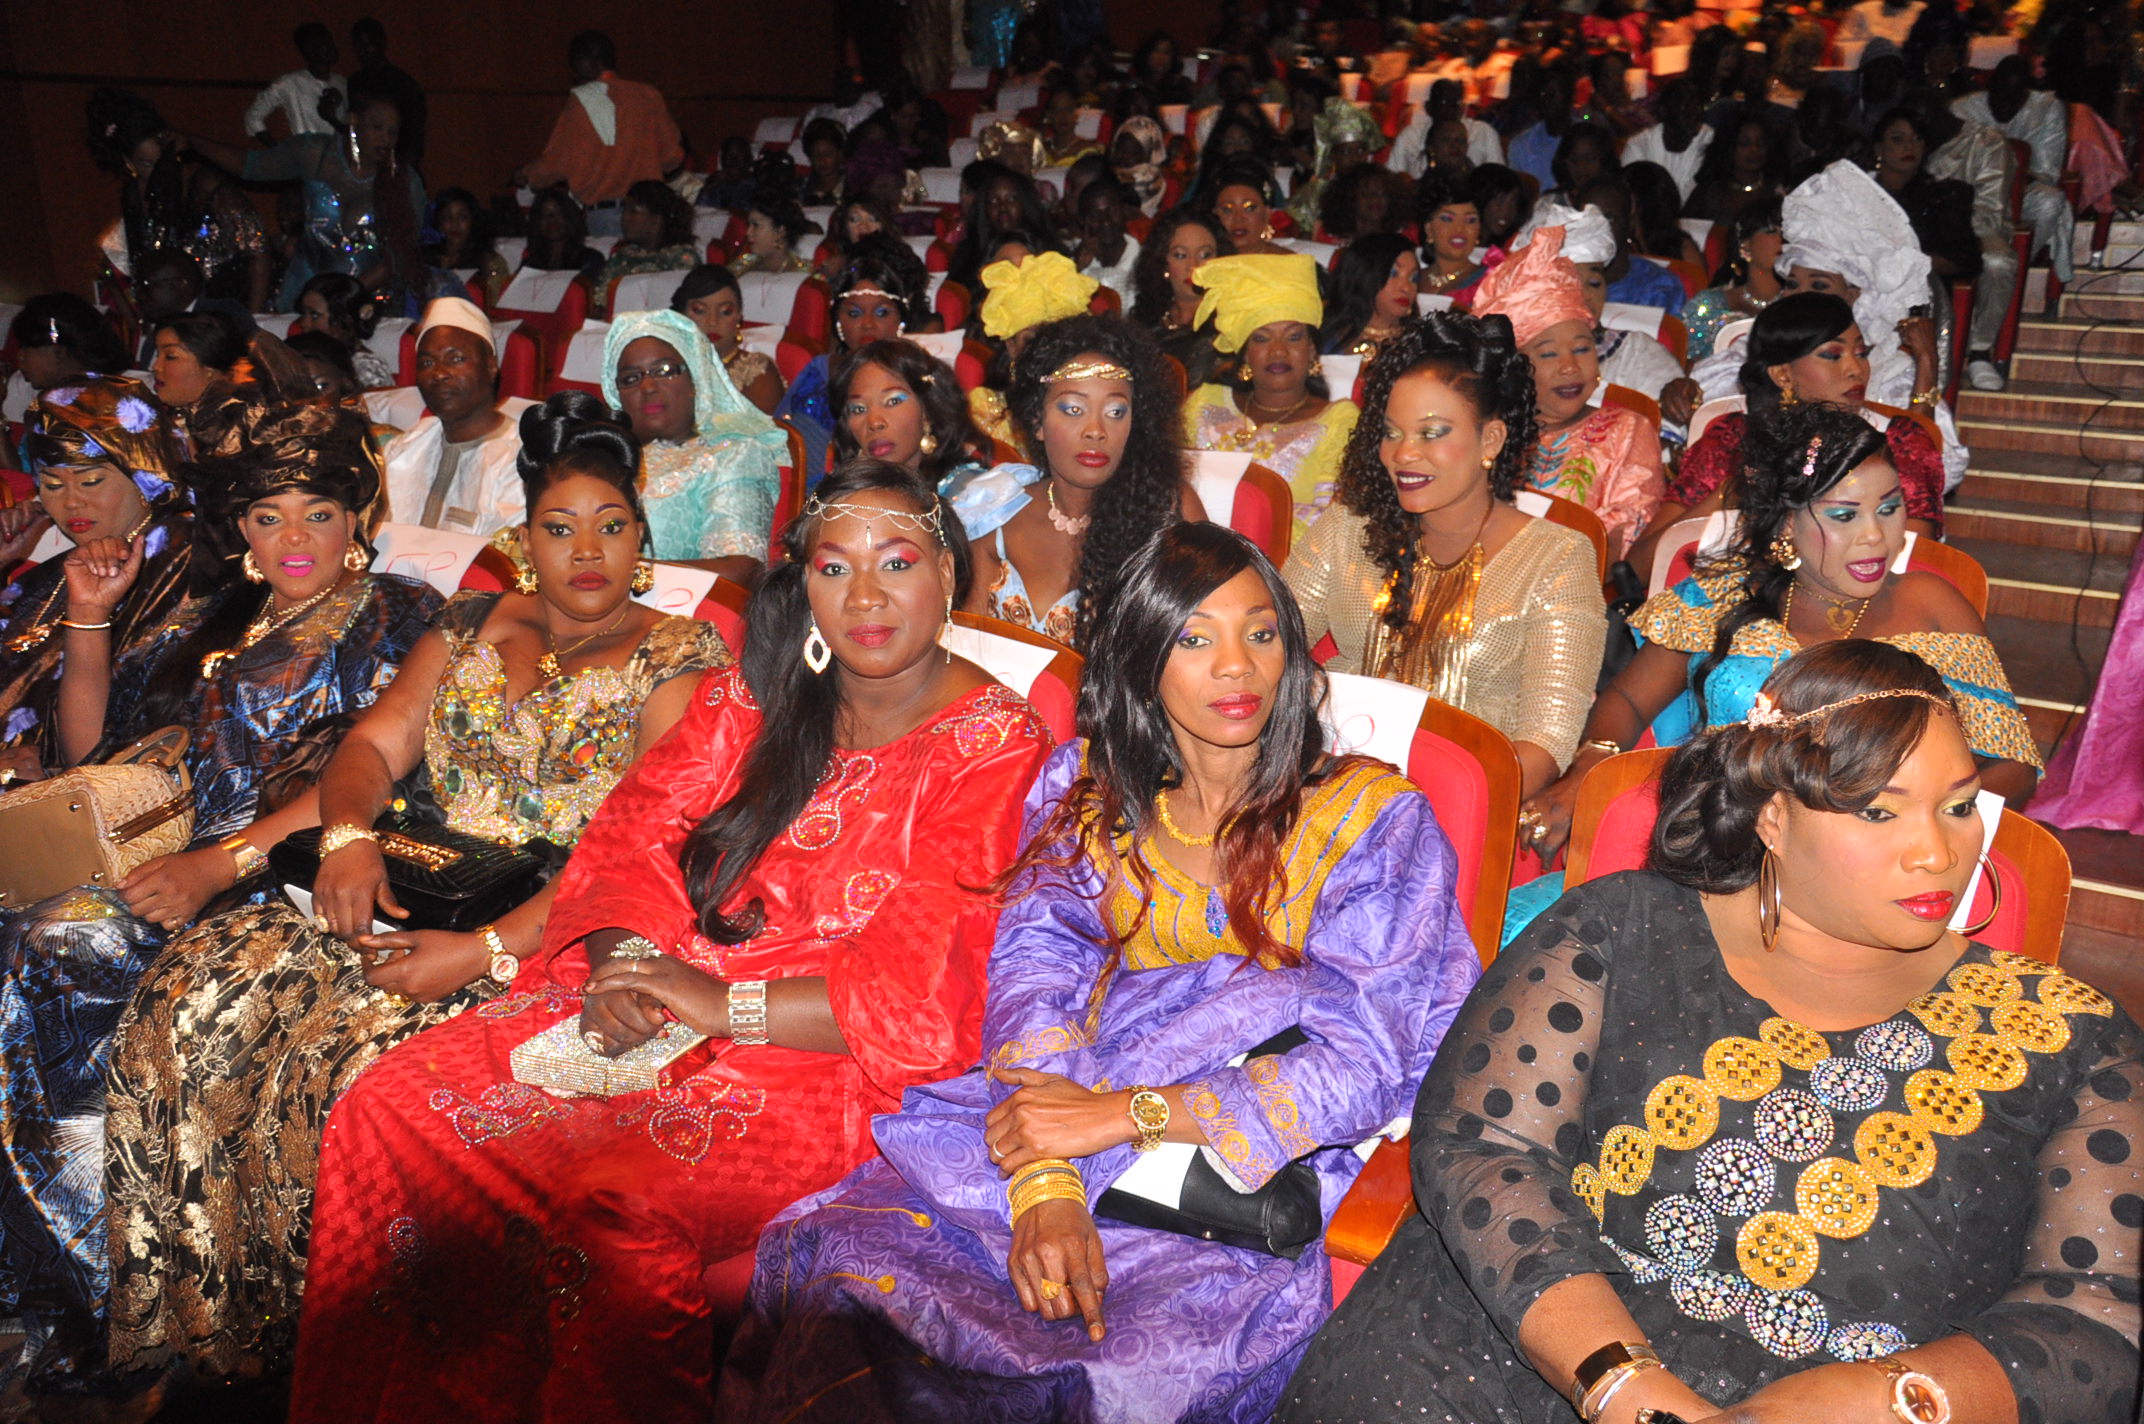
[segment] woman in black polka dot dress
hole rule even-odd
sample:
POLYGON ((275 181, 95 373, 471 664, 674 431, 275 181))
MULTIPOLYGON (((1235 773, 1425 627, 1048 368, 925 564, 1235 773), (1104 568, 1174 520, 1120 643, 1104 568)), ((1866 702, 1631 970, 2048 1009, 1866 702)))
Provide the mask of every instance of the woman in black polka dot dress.
POLYGON ((1490 967, 1446 1040, 1419 1095, 1413 1127, 1413 1182, 1420 1207, 1313 1343, 1277 1414, 1283 1424, 1400 1419, 1531 1424, 1582 1418, 1629 1424, 1649 1408, 1694 1422, 2128 1424, 2137 1417, 2140 1236, 2144 1236, 2144 1035, 2106 996, 2046 964, 1974 943, 1948 927, 1981 853, 1976 768, 1940 677, 1907 652, 1866 641, 1839 641, 1783 663, 1746 721, 1714 729, 1680 749, 1666 771, 1650 870, 1609 876, 1569 893, 1490 967), (1604 1369, 1616 1344, 1657 1352, 1660 1364, 1604 1369), (1583 1411, 1571 1401, 1577 1375, 1595 1382, 1583 1411))

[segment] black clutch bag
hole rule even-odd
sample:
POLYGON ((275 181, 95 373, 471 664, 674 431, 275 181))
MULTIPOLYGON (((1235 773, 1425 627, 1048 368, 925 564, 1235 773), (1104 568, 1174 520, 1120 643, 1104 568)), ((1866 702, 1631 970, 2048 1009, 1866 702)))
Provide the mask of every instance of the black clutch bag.
MULTIPOLYGON (((374 825, 393 897, 411 913, 396 927, 467 932, 491 922, 535 895, 542 887, 555 863, 549 842, 538 840, 517 848, 391 811, 374 825)), ((320 867, 320 827, 292 833, 269 852, 270 868, 278 881, 311 892, 320 867)))
MULTIPOLYGON (((1172 1204, 1163 1198, 1114 1186, 1102 1193, 1094 1208, 1097 1216, 1123 1223, 1220 1243, 1293 1260, 1322 1233, 1324 1224, 1317 1173, 1304 1161, 1291 1161, 1256 1191, 1239 1190, 1213 1166, 1202 1149, 1182 1149, 1190 1153, 1172 1204)), ((1245 1053, 1239 1062, 1255 1057, 1281 1054, 1308 1041, 1298 1026, 1290 1028, 1245 1053)))

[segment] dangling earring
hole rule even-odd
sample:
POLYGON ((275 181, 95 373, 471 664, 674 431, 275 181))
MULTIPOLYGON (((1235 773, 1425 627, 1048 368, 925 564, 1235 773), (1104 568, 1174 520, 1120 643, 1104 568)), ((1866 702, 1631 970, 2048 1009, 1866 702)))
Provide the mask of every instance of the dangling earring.
POLYGON ((249 582, 258 583, 264 581, 264 574, 257 563, 253 552, 249 549, 245 554, 242 561, 242 574, 249 582))
POLYGON ((1277 231, 1269 221, 1263 228, 1260 234, 1260 241, 1271 243, 1274 239, 1277 231))
POLYGON ((1774 949, 1781 927, 1782 902, 1775 857, 1768 845, 1764 851, 1757 878, 1758 903, 1757 908, 1761 940, 1766 951, 1770 953, 1774 949))
POLYGON ((342 561, 344 568, 353 573, 363 572, 369 565, 370 560, 363 546, 353 538, 347 546, 342 561))
POLYGON ((1783 569, 1791 572, 1798 569, 1803 561, 1792 541, 1790 533, 1783 528, 1769 546, 1769 553, 1773 562, 1783 569))
POLYGON ((1989 928, 2000 914, 2002 903, 2002 885, 2000 876, 1984 854, 1980 860, 1981 871, 1990 888, 1993 899, 1991 909, 1986 918, 1974 925, 1962 929, 1960 933, 1969 939, 1989 928))
POLYGON ((630 583, 631 592, 637 595, 648 593, 654 586, 655 582, 652 561, 642 558, 636 562, 630 583))
POLYGON ((926 431, 919 441, 919 449, 922 454, 927 456, 935 453, 938 447, 938 441, 933 433, 926 431))
POLYGON ((520 594, 534 596, 538 591, 538 581, 536 573, 531 566, 523 565, 517 569, 514 582, 515 591, 520 594))
POLYGON ((815 674, 823 674, 833 657, 830 646, 823 637, 814 620, 811 624, 804 644, 803 657, 809 669, 815 674))
MULTIPOLYGON (((945 626, 949 628, 952 624, 953 608, 953 597, 948 593, 945 603, 945 626)), ((950 646, 942 645, 945 664, 950 665, 952 654, 950 646)))
POLYGON ((353 127, 345 130, 350 169, 354 170, 361 162, 359 143, 353 127))
POLYGON ((1322 354, 1315 357, 1307 373, 1311 377, 1322 377, 1325 373, 1322 363, 1322 354))
POLYGON ((1237 377, 1239 381, 1247 383, 1254 379, 1254 372, 1247 356, 1240 364, 1237 371, 1237 377))
POLYGON ((1785 406, 1792 406, 1799 403, 1799 398, 1792 384, 1782 386, 1780 394, 1780 405, 1785 406))

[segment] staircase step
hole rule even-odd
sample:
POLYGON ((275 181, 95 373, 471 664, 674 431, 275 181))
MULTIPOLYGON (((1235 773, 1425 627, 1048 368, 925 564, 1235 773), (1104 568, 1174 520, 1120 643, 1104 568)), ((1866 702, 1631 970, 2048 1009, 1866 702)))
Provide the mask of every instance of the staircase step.
MULTIPOLYGON (((2109 259, 2100 269, 2091 269, 2082 263, 2076 264, 2073 281, 2065 285, 2064 292, 2136 293, 2144 291, 2144 264, 2130 265, 2113 260, 2109 259)), ((2029 268, 2026 302, 2028 310, 2037 310, 2044 302, 2045 279, 2051 276, 2050 270, 2044 267, 2029 268)))
POLYGON ((2068 431, 2085 425, 2096 432, 2127 431, 2144 433, 2144 395, 2109 395, 2072 382, 2038 382, 2014 380, 2001 392, 1986 392, 1962 388, 1955 409, 1959 421, 2049 425, 2068 431))
POLYGON ((2046 513, 2076 509, 2099 515, 2144 513, 2144 465, 2111 467, 2105 476, 2097 475, 2098 467, 2069 456, 2044 454, 2029 451, 1976 448, 1967 478, 1951 497, 1954 501, 1977 504, 1993 500, 2011 501, 2046 513))
POLYGON ((2035 732, 2050 743, 2069 729, 2069 719, 2089 702, 2105 659, 2110 638, 2109 629, 2085 626, 2079 627, 1992 613, 1987 620, 1988 636, 1998 649, 2008 681, 2035 725, 2035 732))
POLYGON ((2061 300, 2060 315, 2130 322, 2144 321, 2144 293, 2127 293, 2086 290, 2082 286, 2066 290, 2061 300))
POLYGON ((1956 499, 1945 510, 1946 531, 1951 538, 1977 539, 2040 548, 2092 552, 2127 560, 2135 554, 2143 521, 2138 515, 2098 511, 2048 510, 2034 503, 1976 497, 1956 499))
MULTIPOLYGON (((2144 223, 2132 221, 2110 223, 2106 246, 2103 251, 2102 262, 2107 266, 2118 266, 2131 261, 2140 253, 2144 253, 2144 223)), ((2094 219, 2082 217, 2077 221, 2073 251, 2073 258, 2079 270, 2084 270, 2091 259, 2094 219)))
POLYGON ((2051 317, 2028 314, 2019 323, 2018 350, 2088 353, 2094 355, 2144 356, 2144 329, 2089 321, 2081 318, 2051 317))
POLYGON ((2144 937, 2144 838, 2107 830, 2050 828, 2071 855, 2073 884, 2069 923, 2131 937, 2131 955, 2144 962, 2144 955, 2137 955, 2136 942, 2144 937))
POLYGON ((2059 625, 2064 630, 2073 624, 2096 628, 2111 628, 2130 560, 1972 539, 1959 539, 1956 544, 1982 564, 1990 579, 1990 615, 2010 616, 2059 625))
POLYGON ((2083 706, 2033 698, 2020 694, 2017 700, 2036 744, 2044 758, 2049 755, 2061 737, 2074 727, 2086 710, 2083 706))
POLYGON ((2013 382, 2064 384, 2072 389, 2144 396, 2144 356, 2083 355, 2074 350, 2056 351, 2025 350, 2022 346, 2013 353, 2009 374, 2013 382))
POLYGON ((2049 422, 1973 419, 1961 415, 1958 421, 1960 436, 1974 452, 1974 463, 1983 463, 1988 457, 1981 452, 2018 451, 2068 458, 2090 472, 2094 464, 2134 466, 2144 462, 2144 430, 2129 430, 2106 426, 2095 420, 2083 425, 2059 425, 2049 422))

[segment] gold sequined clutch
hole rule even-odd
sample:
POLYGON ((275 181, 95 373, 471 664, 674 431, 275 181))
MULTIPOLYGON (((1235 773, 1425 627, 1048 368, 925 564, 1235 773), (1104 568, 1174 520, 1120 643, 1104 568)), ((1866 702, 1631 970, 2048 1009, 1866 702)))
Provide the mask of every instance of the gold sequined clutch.
POLYGON ((679 1022, 668 1023, 660 1034, 611 1058, 596 1052, 582 1040, 579 1017, 569 1017, 526 1040, 511 1051, 510 1062, 515 1081, 561 1096, 612 1097, 662 1087, 665 1071, 707 1042, 709 1037, 679 1022))

